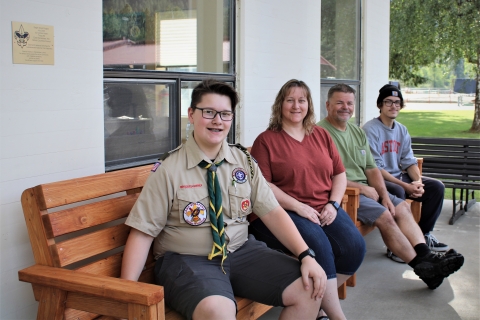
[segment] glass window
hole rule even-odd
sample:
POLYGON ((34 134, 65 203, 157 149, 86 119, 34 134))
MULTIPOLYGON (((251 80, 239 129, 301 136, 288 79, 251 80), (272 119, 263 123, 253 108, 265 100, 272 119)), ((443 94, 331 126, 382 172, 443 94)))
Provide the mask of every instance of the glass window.
POLYGON ((181 138, 183 143, 189 138, 191 133, 193 130, 193 125, 189 123, 188 116, 188 108, 190 107, 191 97, 192 92, 196 85, 200 84, 200 81, 182 81, 181 86, 181 138))
POLYGON ((130 81, 126 80, 120 81, 113 79, 104 79, 104 120, 105 160, 106 168, 110 170, 123 166, 127 163, 138 165, 150 163, 167 151, 171 150, 175 146, 173 137, 171 133, 172 126, 171 110, 173 106, 171 97, 175 90, 175 82, 162 81, 150 82, 130 81))
MULTIPOLYGON (((192 128, 188 124, 188 110, 192 90, 202 79, 211 78, 230 83, 235 87, 234 51, 234 34, 235 0, 103 0, 103 35, 105 111, 105 163, 106 171, 152 163, 165 152, 175 148, 187 139, 192 128)), ((229 142, 233 142, 234 123, 228 138, 229 142)))
POLYGON ((359 0, 322 0, 321 5, 321 78, 328 79, 340 79, 359 80, 359 65, 360 59, 359 50, 360 18, 359 11, 360 5, 359 0))
MULTIPOLYGON (((360 77, 360 0, 322 0, 321 5, 321 96, 320 119, 323 119, 326 115, 325 103, 327 99, 328 90, 335 84, 340 83, 345 83, 351 86, 357 90, 356 99, 355 115, 359 115, 360 107, 359 99, 360 77)), ((353 116, 351 121, 357 124, 361 123, 359 116, 353 116)))
POLYGON ((104 68, 121 68, 174 71, 226 73, 233 73, 232 58, 233 53, 232 44, 233 25, 231 0, 199 0, 195 1, 181 0, 129 0, 123 1, 103 0, 103 40, 104 68))

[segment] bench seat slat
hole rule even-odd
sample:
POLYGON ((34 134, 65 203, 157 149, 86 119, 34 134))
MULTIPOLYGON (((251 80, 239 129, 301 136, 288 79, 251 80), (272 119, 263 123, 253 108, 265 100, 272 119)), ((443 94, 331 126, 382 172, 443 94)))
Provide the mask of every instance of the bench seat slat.
POLYGON ((84 235, 52 245, 51 248, 54 259, 59 266, 63 267, 71 264, 125 245, 129 232, 127 231, 131 228, 124 224, 120 224, 106 229, 94 232, 90 234, 84 235))
POLYGON ((450 183, 446 182, 444 183, 447 188, 451 188, 469 190, 480 190, 480 184, 462 184, 457 182, 455 183, 450 183))
POLYGON ((445 183, 448 183, 450 179, 452 183, 454 181, 462 182, 462 180, 467 180, 473 182, 478 182, 480 179, 479 177, 474 177, 470 176, 466 177, 462 177, 458 175, 449 174, 443 173, 435 173, 435 171, 426 171, 425 170, 424 175, 428 177, 433 178, 440 180, 445 183))
POLYGON ((43 216, 45 228, 47 233, 47 237, 55 237, 105 223, 111 221, 126 217, 127 217, 137 198, 138 198, 138 194, 132 194, 85 205, 51 213, 43 216))
POLYGON ((45 184, 35 187, 42 196, 38 197, 45 202, 40 203, 40 209, 43 210, 82 201, 96 198, 107 195, 113 194, 131 189, 143 187, 144 184, 150 173, 151 165, 125 170, 123 170, 85 177, 45 184))

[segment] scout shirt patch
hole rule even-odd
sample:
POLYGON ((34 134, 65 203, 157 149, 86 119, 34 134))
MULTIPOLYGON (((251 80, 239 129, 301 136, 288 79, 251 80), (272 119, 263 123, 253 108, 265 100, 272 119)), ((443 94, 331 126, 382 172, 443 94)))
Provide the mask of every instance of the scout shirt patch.
POLYGON ((238 183, 242 184, 246 182, 247 178, 247 172, 242 168, 237 168, 233 170, 232 175, 233 180, 238 183))
POLYGON ((190 202, 184 209, 183 213, 183 217, 186 223, 187 223, 193 226, 197 226, 203 224, 206 220, 207 214, 206 207, 200 202, 195 202, 197 203, 190 202))
POLYGON ((242 212, 246 212, 249 209, 250 205, 251 204, 249 199, 243 199, 241 203, 241 210, 242 212))
POLYGON ((161 164, 161 162, 156 162, 153 166, 151 170, 151 172, 156 172, 156 171, 161 164))

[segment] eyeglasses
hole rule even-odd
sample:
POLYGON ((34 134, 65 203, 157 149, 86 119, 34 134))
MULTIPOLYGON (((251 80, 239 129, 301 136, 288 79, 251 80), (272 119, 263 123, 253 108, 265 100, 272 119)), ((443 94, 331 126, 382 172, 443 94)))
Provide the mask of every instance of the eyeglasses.
POLYGON ((392 101, 392 100, 387 99, 383 101, 384 103, 387 107, 391 107, 394 103, 396 107, 401 107, 401 100, 392 101))
POLYGON ((216 111, 212 109, 204 108, 200 108, 196 107, 195 109, 201 110, 202 112, 202 117, 206 119, 213 119, 219 114, 221 119, 224 121, 230 121, 233 119, 234 115, 235 114, 231 111, 216 111))

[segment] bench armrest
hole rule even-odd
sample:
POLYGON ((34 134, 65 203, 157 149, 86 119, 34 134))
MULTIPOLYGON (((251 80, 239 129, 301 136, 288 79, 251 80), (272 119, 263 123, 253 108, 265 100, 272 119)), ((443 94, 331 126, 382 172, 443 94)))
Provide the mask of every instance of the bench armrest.
POLYGON ((50 287, 69 292, 75 292, 109 299, 125 303, 131 303, 149 306, 154 305, 163 300, 164 296, 163 287, 156 285, 99 275, 95 275, 82 272, 40 265, 35 265, 19 271, 19 280, 30 283, 47 287, 50 287))

